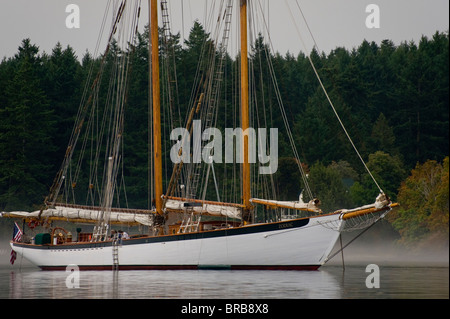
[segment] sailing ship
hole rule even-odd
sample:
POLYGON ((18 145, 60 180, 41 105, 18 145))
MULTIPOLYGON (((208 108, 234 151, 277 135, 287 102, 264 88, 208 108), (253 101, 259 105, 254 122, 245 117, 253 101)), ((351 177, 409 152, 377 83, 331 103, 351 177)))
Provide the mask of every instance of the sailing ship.
MULTIPOLYGON (((308 177, 303 170, 292 139, 290 139, 305 186, 306 203, 302 196, 296 201, 254 198, 251 187, 252 163, 249 149, 250 137, 245 133, 250 128, 249 111, 248 22, 248 7, 254 0, 220 0, 218 19, 221 24, 222 41, 214 41, 213 68, 201 75, 188 113, 184 133, 193 134, 195 117, 201 116, 203 129, 212 128, 217 114, 218 98, 221 82, 218 75, 223 74, 223 63, 234 12, 238 12, 240 27, 240 107, 240 115, 242 130, 241 201, 220 201, 213 163, 189 163, 182 155, 173 166, 172 176, 163 190, 163 164, 161 114, 160 53, 160 33, 163 37, 170 34, 170 22, 167 1, 149 0, 149 59, 150 63, 149 106, 152 125, 150 129, 152 156, 149 161, 152 186, 149 190, 150 205, 145 209, 121 208, 114 198, 118 191, 124 124, 123 115, 127 97, 126 85, 129 68, 129 57, 125 55, 115 75, 117 80, 112 86, 110 99, 115 106, 110 127, 112 134, 106 145, 98 145, 95 160, 104 155, 103 170, 96 167, 92 171, 103 171, 102 184, 90 178, 87 188, 92 199, 91 205, 81 205, 68 198, 77 186, 72 177, 81 174, 77 167, 74 172, 72 163, 76 154, 75 149, 80 140, 83 127, 92 133, 94 122, 89 116, 95 113, 92 106, 98 104, 96 90, 101 80, 99 74, 93 81, 91 94, 86 93, 83 97, 66 154, 42 209, 34 212, 19 212, 3 213, 3 217, 22 218, 30 228, 48 226, 50 231, 36 234, 31 240, 11 241, 11 247, 16 253, 44 270, 65 270, 68 265, 76 265, 82 270, 197 269, 210 268, 251 270, 255 269, 316 270, 327 262, 330 254, 342 232, 366 228, 383 218, 395 206, 379 187, 380 193, 373 204, 351 209, 342 209, 325 214, 320 207, 320 200, 315 198, 308 186, 308 177), (82 225, 90 223, 95 225, 92 232, 84 233, 78 228, 76 237, 61 227, 52 227, 52 221, 67 221, 82 225), (147 230, 144 234, 121 237, 113 229, 113 225, 139 225, 147 230), (208 180, 212 174, 216 186, 217 200, 205 199, 207 183, 201 184, 198 169, 202 170, 208 180), (295 213, 289 216, 278 214, 279 218, 261 221, 255 217, 258 210, 295 213), (158 15, 162 20, 162 30, 158 30, 158 15), (101 195, 94 198, 95 190, 101 195)), ((137 30, 135 20, 126 21, 126 12, 133 12, 129 16, 140 17, 140 1, 124 1, 114 4, 114 16, 106 50, 110 50, 115 36, 122 36, 117 29, 124 24, 131 25, 131 30, 137 30)), ((209 144, 202 150, 211 158, 213 145, 209 144)), ((179 155, 184 151, 182 146, 176 149, 179 155)), ((88 143, 83 139, 82 148, 88 143)), ((187 158, 193 157, 194 149, 187 158)))

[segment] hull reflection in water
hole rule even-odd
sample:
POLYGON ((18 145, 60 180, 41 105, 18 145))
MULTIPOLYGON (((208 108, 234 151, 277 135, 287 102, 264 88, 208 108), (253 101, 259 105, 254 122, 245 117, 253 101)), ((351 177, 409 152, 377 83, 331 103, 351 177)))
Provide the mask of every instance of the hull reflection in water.
MULTIPOLYGON (((310 298, 314 299, 321 298, 341 298, 338 282, 334 276, 324 271, 313 272, 269 271, 185 270, 177 271, 140 271, 118 272, 91 271, 80 273, 80 289, 67 288, 66 281, 70 273, 59 271, 50 272, 30 270, 24 272, 8 273, 9 280, 5 279, 3 283, 9 282, 9 295, 1 296, 3 298, 48 298, 63 299, 67 298, 90 299, 106 298, 135 299, 190 299, 219 298, 223 299, 236 298, 244 299, 249 298, 276 298, 285 299, 310 298), (177 283, 169 286, 167 282, 177 283)), ((8 292, 8 287, 4 287, 4 293, 8 292)))
POLYGON ((365 284, 367 276, 366 265, 357 266, 346 266, 345 272, 338 266, 326 266, 315 272, 269 271, 222 271, 206 270, 194 271, 190 270, 176 271, 141 271, 115 272, 93 271, 80 273, 80 289, 67 289, 66 280, 70 274, 64 271, 48 272, 38 270, 34 267, 11 271, 10 266, 0 267, 0 298, 5 299, 47 298, 62 299, 70 298, 85 299, 104 298, 137 299, 248 299, 252 298, 269 299, 426 299, 449 299, 449 276, 448 267, 385 267, 381 265, 381 284, 379 289, 368 289, 365 284), (177 283, 168 286, 167 282, 177 283))

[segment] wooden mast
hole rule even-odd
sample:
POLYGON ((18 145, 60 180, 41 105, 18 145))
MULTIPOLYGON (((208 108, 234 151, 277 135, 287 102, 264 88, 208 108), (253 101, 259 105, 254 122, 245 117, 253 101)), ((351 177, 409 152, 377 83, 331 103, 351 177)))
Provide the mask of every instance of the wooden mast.
POLYGON ((249 148, 249 138, 248 134, 249 124, 249 83, 248 60, 248 46, 247 23, 247 0, 240 0, 240 21, 241 43, 241 105, 242 129, 244 133, 243 142, 243 202, 244 208, 243 217, 244 221, 250 221, 250 211, 252 207, 250 200, 251 196, 250 179, 250 168, 248 146, 249 148))
POLYGON ((162 200, 163 191, 162 180, 162 157, 161 134, 160 88, 160 83, 159 78, 160 74, 159 65, 159 49, 158 26, 158 15, 157 0, 149 0, 150 18, 150 32, 152 60, 152 85, 153 107, 153 136, 154 142, 154 175, 155 197, 156 213, 159 215, 163 215, 162 200))

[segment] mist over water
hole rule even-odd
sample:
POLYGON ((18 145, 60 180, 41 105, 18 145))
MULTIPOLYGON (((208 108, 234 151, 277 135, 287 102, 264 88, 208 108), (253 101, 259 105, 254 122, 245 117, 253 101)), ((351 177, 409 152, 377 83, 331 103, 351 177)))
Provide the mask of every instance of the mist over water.
MULTIPOLYGON (((360 265, 375 264, 389 266, 422 267, 449 267, 449 250, 448 239, 443 242, 433 242, 418 244, 412 247, 406 247, 388 239, 383 239, 376 242, 356 241, 343 250, 343 256, 345 265, 360 265)), ((342 265, 342 253, 337 253, 326 265, 342 265)), ((332 252, 336 252, 340 247, 339 240, 332 252)), ((349 239, 343 236, 343 246, 347 243, 349 239)))

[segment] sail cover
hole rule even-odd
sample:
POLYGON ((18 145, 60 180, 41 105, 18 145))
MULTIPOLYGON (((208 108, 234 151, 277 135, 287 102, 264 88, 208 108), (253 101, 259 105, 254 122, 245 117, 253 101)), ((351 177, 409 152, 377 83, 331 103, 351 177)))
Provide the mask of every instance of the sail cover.
MULTIPOLYGON (((211 216, 216 216, 232 218, 237 219, 242 219, 241 214, 241 209, 238 207, 230 206, 226 205, 214 204, 210 202, 204 202, 198 201, 200 205, 191 207, 194 213, 210 215, 211 216)), ((173 199, 168 199, 165 204, 165 208, 169 210, 179 211, 187 209, 185 205, 186 201, 173 199)))
MULTIPOLYGON (((27 212, 19 211, 6 213, 2 213, 3 217, 17 218, 56 219, 66 219, 67 221, 76 220, 82 220, 96 222, 102 217, 102 211, 98 208, 94 207, 90 208, 82 206, 77 207, 63 206, 56 206, 53 208, 49 208, 42 211, 27 212)), ((134 224, 140 224, 149 226, 153 225, 153 221, 152 217, 153 213, 144 211, 134 210, 125 210, 119 211, 118 209, 114 209, 110 214, 109 219, 111 223, 121 223, 125 224, 129 223, 134 224)))
POLYGON ((316 212, 320 213, 321 211, 319 207, 320 206, 320 202, 316 199, 309 201, 311 202, 305 203, 301 201, 283 201, 271 200, 252 198, 249 202, 256 204, 260 204, 272 207, 281 208, 285 208, 299 210, 312 212, 316 212))
MULTIPOLYGON (((83 220, 89 222, 95 222, 102 218, 102 208, 96 207, 73 205, 57 205, 53 208, 49 208, 42 211, 27 212, 21 211, 2 213, 3 217, 15 218, 56 219, 71 221, 83 220)), ((140 224, 152 227, 154 211, 130 209, 126 209, 112 208, 109 217, 110 223, 127 224, 140 224)), ((192 207, 193 212, 207 215, 241 219, 241 212, 238 207, 228 206, 223 206, 219 204, 213 204, 209 202, 205 202, 198 206, 192 207)), ((165 208, 170 211, 184 211, 186 201, 170 199, 166 203, 165 208)))

